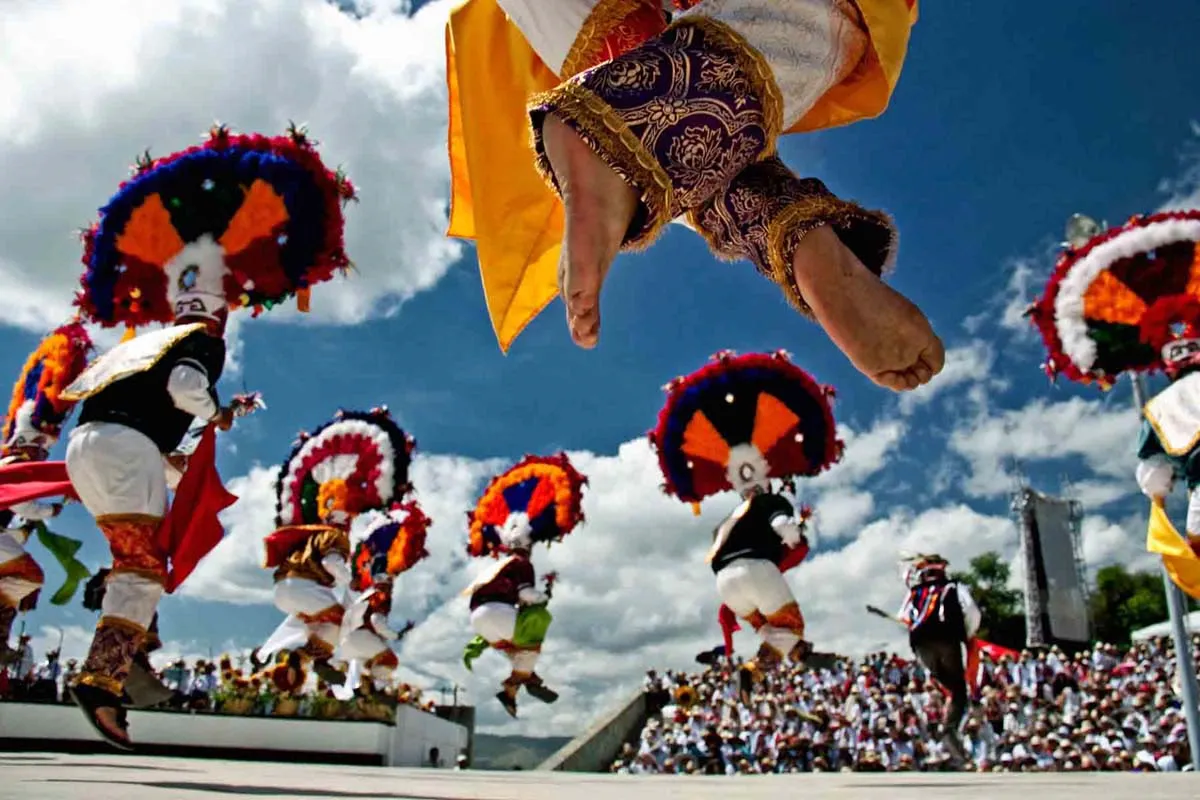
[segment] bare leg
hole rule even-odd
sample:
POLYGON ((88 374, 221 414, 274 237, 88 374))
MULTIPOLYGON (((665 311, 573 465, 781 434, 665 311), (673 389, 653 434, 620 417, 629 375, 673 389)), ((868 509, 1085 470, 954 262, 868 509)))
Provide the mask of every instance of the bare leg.
POLYGON ((565 209, 565 232, 558 273, 560 294, 566 307, 568 324, 573 341, 582 347, 591 348, 597 344, 600 326, 600 291, 612 263, 619 251, 635 212, 638 200, 636 192, 589 147, 579 135, 556 117, 548 116, 542 130, 546 157, 556 179, 565 209))
POLYGON ((944 367, 944 347, 919 309, 866 268, 829 227, 825 226, 808 233, 796 248, 792 262, 792 269, 797 288, 826 332, 857 368, 877 384, 896 391, 911 390, 927 382, 944 367))

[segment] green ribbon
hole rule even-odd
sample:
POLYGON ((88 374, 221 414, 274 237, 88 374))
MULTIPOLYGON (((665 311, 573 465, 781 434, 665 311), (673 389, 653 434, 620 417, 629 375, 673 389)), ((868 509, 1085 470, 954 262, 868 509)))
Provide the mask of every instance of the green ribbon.
POLYGON ((32 525, 38 541, 55 559, 66 574, 65 582, 55 593, 50 600, 51 604, 60 606, 68 604, 76 592, 80 583, 91 576, 90 570, 74 556, 82 546, 82 542, 50 532, 44 522, 38 521, 32 525))
POLYGON ((468 671, 472 671, 472 663, 486 651, 490 646, 487 640, 481 636, 477 636, 465 646, 463 656, 463 664, 468 671))

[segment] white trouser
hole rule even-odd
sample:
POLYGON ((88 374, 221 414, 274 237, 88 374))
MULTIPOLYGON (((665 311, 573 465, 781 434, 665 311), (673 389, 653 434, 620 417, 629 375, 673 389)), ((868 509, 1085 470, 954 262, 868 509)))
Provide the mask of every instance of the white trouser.
MULTIPOLYGON (((471 612, 471 624, 476 633, 493 645, 512 641, 515 631, 518 609, 512 605, 501 603, 485 603, 471 612)), ((519 672, 533 672, 539 656, 537 651, 525 650, 515 651, 509 650, 504 652, 511 661, 513 670, 519 672)))
MULTIPOLYGON (((774 563, 762 559, 738 559, 716 573, 717 591, 723 602, 740 618, 746 619, 756 611, 767 618, 796 601, 783 575, 774 563)), ((766 624, 758 632, 761 638, 781 653, 786 654, 800 641, 800 637, 795 631, 766 624)))
POLYGON ((725 24, 741 35, 769 64, 783 99, 783 126, 785 130, 800 120, 826 92, 843 81, 860 63, 867 52, 869 37, 859 13, 851 0, 706 0, 679 16, 683 18, 694 15, 708 17, 725 24))
MULTIPOLYGON (((783 98, 784 129, 800 120, 827 91, 843 81, 863 59, 869 44, 868 34, 851 0, 706 0, 680 16, 699 15, 724 23, 745 38, 768 61, 783 98)), ((497 0, 499 4, 544 63, 558 75, 587 18, 601 0, 497 0)))
MULTIPOLYGON (((25 533, 18 529, 2 529, 0 533, 0 574, 6 572, 5 566, 10 566, 14 572, 26 572, 15 563, 29 558, 24 546, 25 533)), ((0 599, 12 606, 18 606, 22 600, 41 587, 43 583, 32 580, 30 576, 15 574, 0 577, 0 599)))
POLYGON ((341 644, 341 655, 347 660, 359 659, 365 662, 368 661, 389 648, 388 642, 368 628, 357 628, 347 635, 341 644))
MULTIPOLYGON (((289 615, 314 615, 340 603, 331 587, 324 586, 310 579, 291 577, 278 581, 274 588, 274 600, 277 608, 289 615)), ((330 644, 337 644, 341 626, 331 623, 319 622, 308 625, 310 634, 330 644)))
POLYGON ((126 426, 112 423, 93 422, 78 426, 70 432, 65 460, 69 478, 82 503, 94 517, 129 514, 139 514, 162 517, 167 509, 167 489, 163 457, 154 443, 142 433, 126 426))
POLYGON ((1186 532, 1190 535, 1200 535, 1200 485, 1189 492, 1189 497, 1186 521, 1186 532))

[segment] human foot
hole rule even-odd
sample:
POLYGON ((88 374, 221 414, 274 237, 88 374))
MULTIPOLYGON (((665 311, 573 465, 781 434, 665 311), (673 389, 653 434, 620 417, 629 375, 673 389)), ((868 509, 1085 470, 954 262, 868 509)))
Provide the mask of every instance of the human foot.
POLYGON ((637 207, 637 194, 586 145, 582 138, 558 118, 551 115, 545 118, 542 135, 546 157, 550 164, 564 205, 565 227, 558 273, 559 289, 567 311, 568 324, 573 341, 581 347, 591 348, 597 345, 600 325, 600 292, 608 271, 619 250, 637 207))
POLYGON ((926 383, 944 367, 944 346, 921 311, 912 303, 869 271, 840 240, 832 229, 826 226, 810 232, 797 247, 793 260, 793 274, 801 294, 828 335, 858 369, 878 385, 897 391, 911 390, 926 383))

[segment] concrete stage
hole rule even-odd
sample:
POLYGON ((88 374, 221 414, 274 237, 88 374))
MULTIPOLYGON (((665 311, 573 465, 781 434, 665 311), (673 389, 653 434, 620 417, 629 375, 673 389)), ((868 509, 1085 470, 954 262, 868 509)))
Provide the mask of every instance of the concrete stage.
POLYGON ((1044 797, 1056 800, 1195 800, 1200 794, 1200 776, 1192 773, 1156 774, 1125 774, 979 775, 955 774, 762 776, 738 778, 686 778, 610 776, 555 772, 489 772, 292 765, 125 756, 82 756, 28 753, 0 753, 0 800, 202 800, 206 798, 308 798, 338 800, 652 800, 772 800, 789 797, 820 800, 963 798, 973 800, 1027 800, 1044 797))

